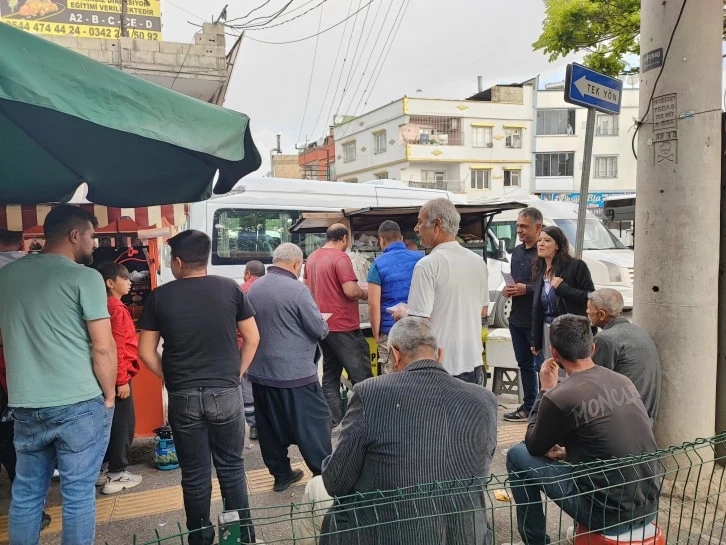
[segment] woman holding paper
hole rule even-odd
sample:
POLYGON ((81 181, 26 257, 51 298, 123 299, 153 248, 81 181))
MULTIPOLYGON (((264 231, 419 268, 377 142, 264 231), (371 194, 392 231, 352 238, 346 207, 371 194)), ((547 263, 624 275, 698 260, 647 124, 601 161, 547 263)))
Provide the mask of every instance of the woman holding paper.
POLYGON ((584 261, 572 257, 569 252, 569 242, 561 229, 555 226, 543 226, 537 242, 537 257, 534 262, 532 277, 535 283, 533 294, 533 307, 532 352, 536 355, 544 349, 544 358, 550 358, 548 327, 556 317, 568 313, 586 316, 588 294, 595 290, 589 269, 584 261))

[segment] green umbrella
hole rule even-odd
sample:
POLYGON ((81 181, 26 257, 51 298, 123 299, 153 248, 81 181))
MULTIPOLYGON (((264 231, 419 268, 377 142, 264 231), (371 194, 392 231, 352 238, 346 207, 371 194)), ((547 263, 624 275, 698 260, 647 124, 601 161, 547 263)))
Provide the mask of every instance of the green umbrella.
POLYGON ((88 200, 108 206, 133 207, 203 200, 211 196, 213 179, 219 173, 214 193, 226 193, 243 176, 258 169, 262 161, 250 134, 248 117, 243 114, 215 106, 164 88, 81 55, 6 24, 0 22, 0 203, 24 204, 67 201, 82 182, 88 183, 88 200))

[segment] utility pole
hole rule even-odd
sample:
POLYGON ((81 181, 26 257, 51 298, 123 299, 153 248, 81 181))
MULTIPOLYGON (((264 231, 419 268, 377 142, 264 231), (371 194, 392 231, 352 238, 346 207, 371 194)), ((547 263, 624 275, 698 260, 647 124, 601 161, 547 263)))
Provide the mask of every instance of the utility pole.
POLYGON ((128 34, 126 22, 128 7, 128 0, 121 0, 120 27, 120 37, 128 37, 128 34))
POLYGON ((659 446, 675 445, 695 438, 712 436, 715 431, 717 349, 719 243, 721 143, 721 65, 723 0, 641 0, 641 71, 638 143, 634 307, 634 320, 652 336, 660 355, 663 379, 655 434, 659 446))

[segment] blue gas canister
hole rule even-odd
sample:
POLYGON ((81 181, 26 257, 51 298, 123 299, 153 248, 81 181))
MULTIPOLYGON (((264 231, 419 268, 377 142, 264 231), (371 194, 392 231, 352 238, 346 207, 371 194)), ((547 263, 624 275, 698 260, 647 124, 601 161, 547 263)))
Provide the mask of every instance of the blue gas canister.
POLYGON ((156 467, 160 470, 173 470, 179 467, 176 451, 171 430, 168 426, 153 430, 156 434, 155 441, 156 445, 155 450, 155 461, 156 467))

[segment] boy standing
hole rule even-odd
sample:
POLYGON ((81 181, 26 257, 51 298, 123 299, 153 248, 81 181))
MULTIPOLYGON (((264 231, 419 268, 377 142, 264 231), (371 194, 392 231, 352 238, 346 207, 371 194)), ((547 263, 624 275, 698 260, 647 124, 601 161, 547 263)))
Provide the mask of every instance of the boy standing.
POLYGON ((130 380, 139 372, 138 345, 134 324, 130 312, 121 300, 132 289, 128 270, 121 264, 108 262, 99 265, 98 270, 102 275, 108 294, 107 303, 111 321, 112 332, 117 348, 118 369, 116 383, 116 402, 109 443, 105 458, 108 463, 108 471, 102 471, 97 484, 102 487, 102 494, 112 494, 141 484, 142 476, 125 471, 128 464, 127 456, 135 434, 135 413, 130 380))

